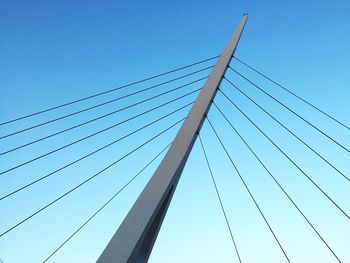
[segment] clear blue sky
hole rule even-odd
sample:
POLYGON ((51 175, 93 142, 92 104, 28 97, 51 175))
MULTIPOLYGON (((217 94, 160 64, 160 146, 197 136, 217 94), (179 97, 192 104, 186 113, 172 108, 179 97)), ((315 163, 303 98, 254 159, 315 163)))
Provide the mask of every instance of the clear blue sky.
MULTIPOLYGON (((249 13, 249 19, 237 50, 236 55, 346 123, 350 124, 349 102, 350 98, 350 2, 344 1, 187 1, 13 1, 0 2, 0 122, 84 96, 92 94, 202 59, 218 55, 244 13, 249 13)), ((238 262, 199 145, 196 143, 179 184, 149 262, 238 262)), ((92 182, 0 239, 0 257, 5 263, 22 262, 41 262, 107 199, 143 166, 149 159, 175 136, 176 128, 163 137, 92 182)), ((331 254, 217 113, 213 108, 209 114, 227 144, 239 168, 274 229, 292 262, 336 262, 331 254)), ((277 151, 241 116, 219 94, 216 99, 257 152, 344 262, 350 262, 350 221, 336 209, 277 151)), ((203 124, 203 136, 243 262, 285 262, 281 252, 231 166, 219 147, 208 125, 203 124)), ((176 117, 168 120, 79 164, 10 198, 0 201, 0 228, 1 232, 102 168, 143 141, 172 123, 176 117)), ((156 167, 156 162, 136 181, 52 258, 50 262, 95 262, 156 167)), ((350 214, 350 184, 236 92, 224 84, 223 89, 297 161, 346 211, 350 214)), ((160 111, 153 115, 134 122, 0 177, 0 192, 1 196, 126 133, 164 113, 160 111)), ((349 153, 341 149, 265 97, 231 73, 229 78, 239 85, 346 174, 350 176, 349 153)), ((1 157, 0 166, 3 170, 116 122, 134 112, 121 114, 84 128, 1 157)), ((238 64, 232 63, 239 69, 335 138, 350 147, 350 133, 287 95, 238 64)), ((111 106, 1 141, 1 151, 8 149, 104 113, 131 101, 111 106)), ((0 128, 1 135, 110 98, 112 94, 98 100, 0 128)), ((157 104, 152 102, 134 113, 157 104)), ((179 119, 185 112, 176 114, 179 119)))

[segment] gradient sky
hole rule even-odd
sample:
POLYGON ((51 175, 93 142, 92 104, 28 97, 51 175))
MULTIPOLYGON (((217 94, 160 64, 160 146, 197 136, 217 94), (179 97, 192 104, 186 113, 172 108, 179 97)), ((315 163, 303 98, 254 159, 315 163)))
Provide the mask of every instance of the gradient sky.
MULTIPOLYGON (((219 54, 244 13, 249 13, 249 18, 236 52, 237 56, 349 125, 350 75, 350 1, 213 1, 14 1, 0 1, 0 122, 68 101, 102 91, 219 54)), ((188 161, 153 250, 149 262, 238 262, 198 141, 188 161)), ((111 169, 103 175, 6 235, 0 238, 0 257, 5 263, 22 262, 41 262, 85 220, 175 136, 177 129, 173 129, 158 140, 111 169)), ((235 162, 271 224, 292 262, 336 262, 331 254, 213 107, 209 115, 229 149, 235 162)), ((314 224, 343 262, 350 262, 350 221, 310 184, 296 168, 292 165, 219 94, 215 99, 267 166, 314 224)), ((243 262, 285 262, 283 255, 206 122, 201 132, 236 241, 243 262)), ((186 114, 185 110, 133 137, 20 193, 0 202, 0 228, 1 232, 66 191, 186 114)), ((155 162, 114 201, 52 258, 49 262, 95 262, 157 166, 155 162)), ((307 172, 346 211, 350 214, 350 184, 342 177, 224 82, 222 89, 307 172)), ((150 116, 146 116, 105 134, 0 177, 0 192, 1 196, 113 140, 162 115, 164 111, 159 110, 150 116)), ((282 108, 229 71, 227 76, 345 173, 350 176, 349 154, 282 108)), ((97 123, 1 157, 0 162, 1 171, 137 113, 161 103, 164 98, 97 123)), ((350 132, 324 117, 234 61, 232 65, 349 148, 350 144, 350 132)), ((1 151, 8 149, 131 103, 131 99, 0 141, 1 151)), ((100 98, 0 128, 1 135, 113 98, 118 94, 110 94, 100 98)), ((167 109, 168 112, 195 99, 194 95, 167 109)), ((139 86, 146 87, 161 81, 156 80, 139 86)), ((187 89, 191 90, 202 85, 198 84, 187 89)), ((147 97, 141 93, 138 99, 147 97)))

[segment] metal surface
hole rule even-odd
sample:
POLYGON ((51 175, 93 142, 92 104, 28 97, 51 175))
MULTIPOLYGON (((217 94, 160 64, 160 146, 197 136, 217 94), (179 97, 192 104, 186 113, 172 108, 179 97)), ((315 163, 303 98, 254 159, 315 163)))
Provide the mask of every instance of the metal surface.
POLYGON ((118 229, 97 261, 99 263, 120 263, 147 262, 172 197, 182 172, 204 120, 204 117, 209 110, 212 101, 223 78, 237 45, 248 16, 245 14, 242 19, 236 30, 232 35, 217 62, 192 108, 175 138, 170 148, 157 169, 118 229))

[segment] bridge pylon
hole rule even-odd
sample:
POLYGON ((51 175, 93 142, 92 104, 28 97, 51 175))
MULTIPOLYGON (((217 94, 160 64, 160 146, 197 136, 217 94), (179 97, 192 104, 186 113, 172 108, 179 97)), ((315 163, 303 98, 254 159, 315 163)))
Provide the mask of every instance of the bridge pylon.
POLYGON ((244 27, 247 21, 248 15, 244 14, 239 24, 233 33, 221 54, 208 78, 168 151, 156 170, 127 215, 97 261, 99 263, 122 263, 147 262, 170 203, 183 170, 205 118, 220 85, 224 75, 233 56, 237 46, 244 27))

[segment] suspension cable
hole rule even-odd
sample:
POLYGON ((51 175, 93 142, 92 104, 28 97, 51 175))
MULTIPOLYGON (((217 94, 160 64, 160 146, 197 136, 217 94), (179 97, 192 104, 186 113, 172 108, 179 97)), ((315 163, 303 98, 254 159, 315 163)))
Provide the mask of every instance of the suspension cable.
POLYGON ((247 184, 246 184, 244 179, 238 169, 233 160, 231 156, 228 152, 225 146, 211 122, 207 116, 206 117, 206 118, 215 135, 230 161, 240 179, 244 186, 259 212, 266 224, 274 238, 285 257, 288 262, 290 263, 290 261, 287 255, 280 242, 266 218, 259 205, 255 199, 247 184))
POLYGON ((339 262, 341 262, 339 258, 321 235, 305 215, 299 207, 285 190, 282 186, 273 175, 271 172, 261 160, 255 152, 238 131, 234 126, 232 123, 214 101, 213 103, 215 107, 218 110, 222 116, 234 131, 245 145, 258 161, 264 169, 269 175, 273 180, 275 183, 284 194, 289 200, 297 210, 300 214, 306 221, 313 230, 334 256, 339 262))
POLYGON ((207 166, 209 170, 212 181, 213 184, 221 207, 221 209, 223 213, 231 238, 236 253, 240 263, 242 262, 236 244, 227 216, 222 201, 217 185, 209 162, 208 159, 203 143, 199 132, 198 135, 201 147, 206 161, 207 166))
POLYGON ((70 105, 86 100, 106 94, 112 92, 144 82, 160 77, 166 75, 185 69, 196 65, 210 61, 219 57, 220 56, 215 56, 190 64, 159 74, 155 75, 130 83, 112 89, 88 96, 69 102, 49 108, 16 118, 0 123, 0 126, 3 125, 18 121, 24 119, 37 115, 50 111, 70 105))
POLYGON ((302 143, 320 158, 336 171, 341 175, 348 181, 350 182, 350 178, 348 177, 341 171, 331 163, 324 157, 319 153, 303 140, 277 119, 269 112, 260 105, 249 96, 236 85, 231 82, 227 77, 223 78, 233 87, 237 90, 254 104, 270 117, 281 126, 297 139, 302 143))
POLYGON ((38 210, 20 221, 0 234, 0 238, 14 229, 18 227, 33 217, 46 209, 66 196, 82 186, 98 176, 99 175, 130 155, 146 145, 178 124, 182 122, 185 118, 183 118, 173 124, 142 144, 138 146, 131 151, 126 154, 110 164, 95 174, 91 176, 82 182, 60 196, 54 200, 44 206, 38 210))
POLYGON ((293 110, 277 99, 270 94, 265 90, 263 89, 258 85, 250 80, 234 69, 229 66, 230 69, 237 74, 254 86, 269 97, 279 104, 292 113, 299 118, 312 127, 319 132, 332 141, 340 147, 349 153, 350 153, 350 150, 336 140, 325 132, 313 124, 297 113, 293 110))
MULTIPOLYGON (((193 81, 170 90, 154 96, 148 98, 140 101, 119 109, 113 111, 95 118, 89 120, 84 122, 70 127, 43 137, 24 144, 5 151, 0 153, 0 156, 3 155, 10 153, 17 150, 28 146, 47 139, 77 128, 81 127, 85 125, 104 118, 139 105, 149 101, 167 94, 193 84, 201 81, 207 78, 208 77, 204 77, 193 81)), ((161 105, 158 107, 161 107, 181 98, 182 98, 195 92, 199 90, 198 89, 194 91, 193 91, 175 99, 167 103, 161 105)))
POLYGON ((79 110, 72 113, 67 114, 60 117, 49 120, 20 130, 13 132, 10 133, 0 137, 0 139, 2 139, 36 128, 64 119, 68 117, 69 117, 94 109, 119 100, 141 93, 155 88, 175 81, 195 74, 204 71, 213 67, 214 66, 210 66, 187 74, 181 76, 152 86, 129 94, 118 97, 114 99, 103 102, 96 105, 79 110))
POLYGON ((350 127, 345 124, 334 117, 328 113, 316 106, 309 102, 305 99, 298 95, 297 94, 276 81, 275 81, 266 75, 249 65, 247 63, 236 57, 234 57, 237 61, 249 68, 263 77, 276 85, 290 94, 295 97, 302 101, 316 110, 334 121, 350 131, 350 127))
POLYGON ((0 198, 0 201, 7 198, 12 195, 21 191, 28 187, 33 185, 67 168, 74 164, 79 162, 86 158, 91 156, 111 146, 120 141, 125 139, 138 132, 150 126, 171 115, 193 104, 193 102, 191 102, 161 117, 156 120, 149 123, 115 140, 79 158, 49 173, 13 191, 5 195, 0 198))
POLYGON ((44 263, 46 262, 55 254, 71 239, 84 227, 98 214, 111 202, 131 183, 158 158, 171 144, 170 142, 165 148, 164 148, 155 156, 135 175, 128 181, 106 202, 93 214, 80 226, 64 241, 42 262, 44 263))
POLYGON ((57 148, 46 153, 29 160, 24 162, 20 164, 10 168, 4 171, 0 172, 0 175, 2 175, 11 171, 35 161, 52 154, 80 142, 95 136, 98 134, 102 133, 119 125, 127 121, 123 121, 110 126, 108 126, 108 127, 93 133, 82 138, 74 141, 63 146, 57 148))
POLYGON ((257 129, 278 149, 298 170, 319 190, 335 207, 343 214, 349 219, 350 219, 350 217, 333 199, 310 177, 304 171, 297 163, 279 147, 266 133, 249 118, 232 100, 220 89, 219 90, 220 92, 234 107, 257 129))

